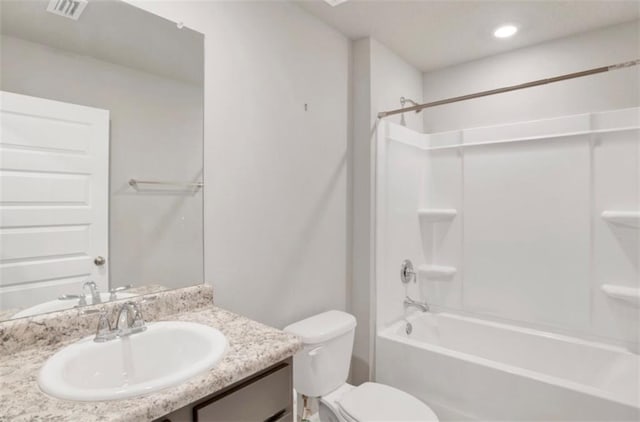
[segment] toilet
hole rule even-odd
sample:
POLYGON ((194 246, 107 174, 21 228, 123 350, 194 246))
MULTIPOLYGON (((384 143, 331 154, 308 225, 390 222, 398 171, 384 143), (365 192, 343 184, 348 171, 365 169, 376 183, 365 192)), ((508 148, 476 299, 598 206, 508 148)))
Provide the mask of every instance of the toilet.
POLYGON ((321 422, 420 421, 438 421, 436 414, 425 404, 411 395, 393 387, 378 383, 368 382, 356 387, 347 383, 356 325, 356 317, 344 312, 332 310, 311 317, 287 326, 284 330, 301 338, 304 348, 294 356, 294 388, 301 394, 319 399, 319 416, 321 422))

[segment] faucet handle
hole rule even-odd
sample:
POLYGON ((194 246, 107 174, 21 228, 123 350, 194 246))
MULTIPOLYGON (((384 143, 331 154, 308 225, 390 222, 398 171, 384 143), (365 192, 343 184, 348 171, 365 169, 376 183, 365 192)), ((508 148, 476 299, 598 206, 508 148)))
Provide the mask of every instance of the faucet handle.
POLYGON ((416 282, 416 274, 413 265, 411 261, 405 258, 401 265, 400 277, 403 284, 407 284, 411 282, 411 281, 416 282))
POLYGON ((106 310, 103 309, 100 313, 97 327, 96 331, 96 335, 94 339, 95 342, 105 342, 114 338, 115 338, 116 334, 112 329, 106 310))
POLYGON ((139 306, 136 302, 132 302, 132 307, 134 312, 132 318, 132 322, 131 327, 134 328, 140 328, 145 326, 145 322, 141 311, 139 306))
POLYGON ((132 301, 128 301, 123 304, 118 314, 116 330, 121 336, 144 331, 146 328, 144 320, 138 304, 132 301))
POLYGON ((67 300, 78 299, 78 306, 83 306, 87 305, 86 298, 87 297, 83 294, 79 295, 71 294, 65 294, 58 297, 58 300, 67 300))
POLYGON ((117 300, 117 293, 120 292, 127 290, 133 287, 134 286, 130 284, 128 285, 122 286, 110 289, 109 292, 110 294, 109 301, 112 301, 117 300))

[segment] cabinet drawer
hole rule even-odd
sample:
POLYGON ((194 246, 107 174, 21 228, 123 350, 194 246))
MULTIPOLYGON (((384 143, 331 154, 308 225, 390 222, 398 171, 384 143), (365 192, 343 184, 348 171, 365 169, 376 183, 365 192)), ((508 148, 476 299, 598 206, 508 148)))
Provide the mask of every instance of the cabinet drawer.
POLYGON ((291 413, 292 392, 292 369, 290 364, 282 363, 271 370, 212 399, 199 404, 193 407, 193 418, 195 422, 244 422, 253 421, 258 422, 280 420, 283 416, 291 413))

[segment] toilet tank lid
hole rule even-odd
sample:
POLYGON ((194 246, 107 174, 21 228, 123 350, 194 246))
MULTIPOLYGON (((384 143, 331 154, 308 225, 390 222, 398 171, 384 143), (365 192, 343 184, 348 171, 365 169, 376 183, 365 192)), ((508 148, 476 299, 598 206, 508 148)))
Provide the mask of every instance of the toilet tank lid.
POLYGON ((356 326, 356 321, 355 317, 345 312, 335 310, 331 310, 305 319, 292 324, 284 328, 284 331, 299 336, 304 344, 315 344, 324 342, 337 337, 350 331, 356 326))

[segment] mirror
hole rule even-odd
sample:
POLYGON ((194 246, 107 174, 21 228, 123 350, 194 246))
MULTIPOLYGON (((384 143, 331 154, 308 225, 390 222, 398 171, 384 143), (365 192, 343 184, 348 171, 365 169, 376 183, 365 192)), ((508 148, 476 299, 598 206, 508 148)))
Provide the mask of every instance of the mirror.
POLYGON ((1 2, 0 153, 0 321, 196 284, 203 283, 203 121, 204 35, 120 1, 51 0, 11 1, 1 2))

